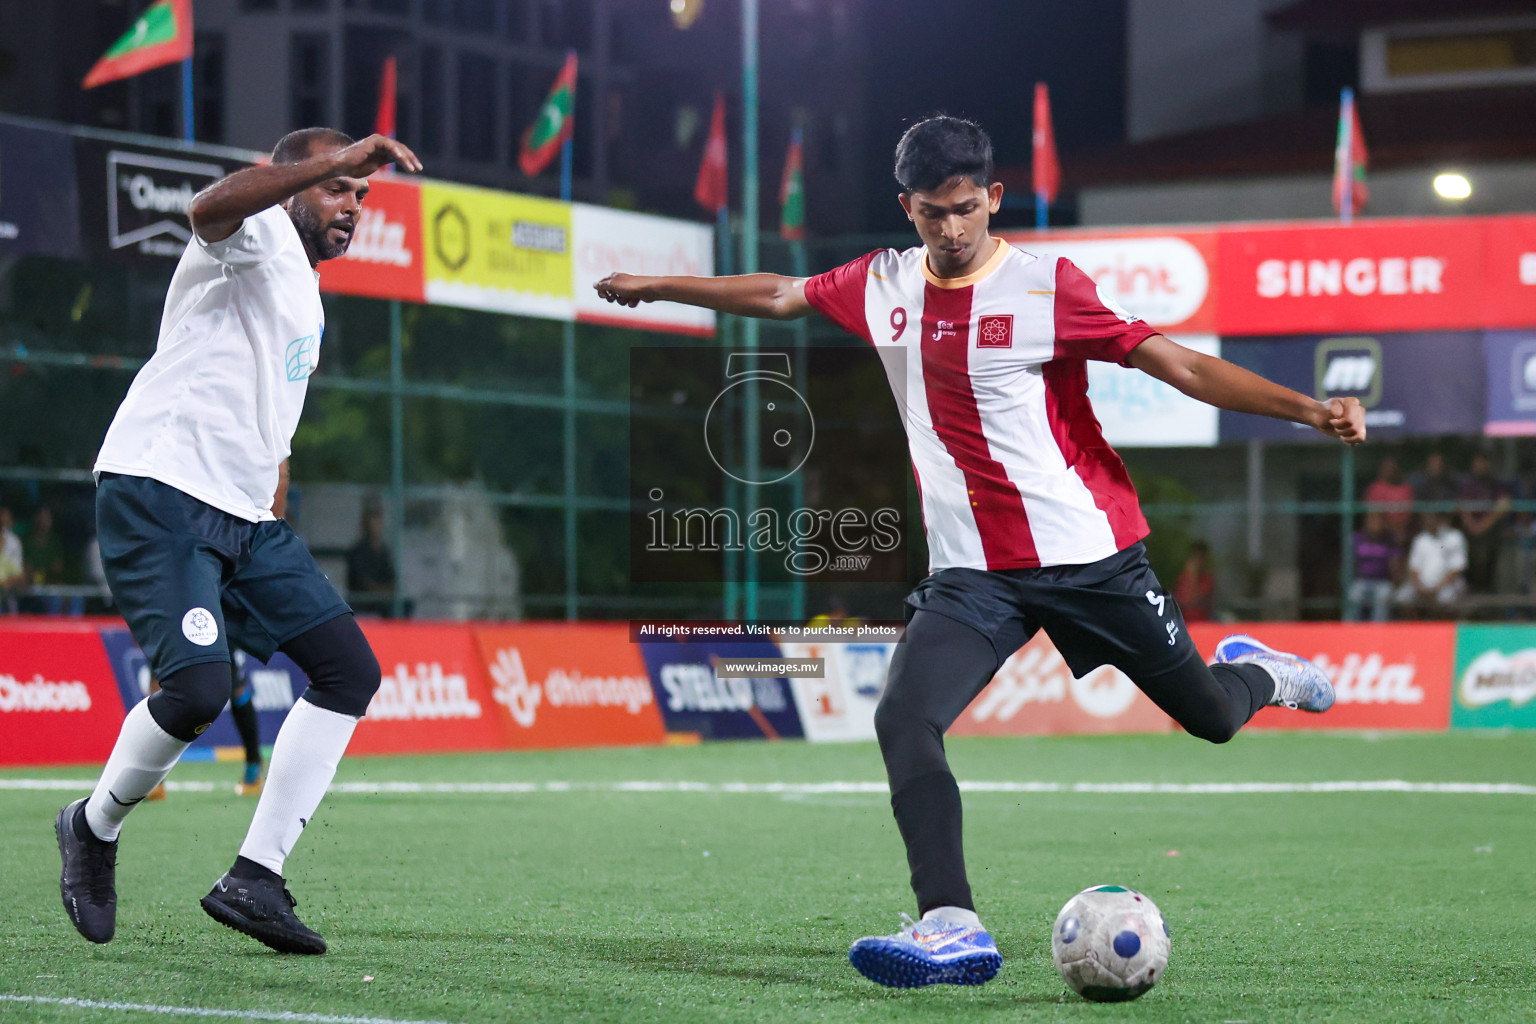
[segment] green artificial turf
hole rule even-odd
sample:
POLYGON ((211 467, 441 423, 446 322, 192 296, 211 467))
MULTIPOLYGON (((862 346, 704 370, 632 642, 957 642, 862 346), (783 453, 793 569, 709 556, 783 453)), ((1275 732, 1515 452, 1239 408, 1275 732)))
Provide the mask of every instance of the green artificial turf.
MULTIPOLYGON (((232 860, 254 804, 233 794, 234 764, 182 765, 172 781, 219 783, 217 791, 184 791, 134 812, 120 854, 118 938, 92 947, 74 933, 60 908, 52 815, 74 792, 0 789, 0 995, 432 1021, 1011 1021, 1512 1021, 1536 1018, 1536 795, 1379 792, 1212 794, 1066 792, 966 794, 966 837, 977 904, 1005 959, 1001 975, 980 989, 883 990, 856 975, 845 958, 851 939, 894 929, 911 906, 902 849, 883 793, 620 792, 599 787, 522 793, 333 793, 287 864, 300 914, 332 944, 324 958, 281 957, 204 917, 196 901, 232 860), (1167 977, 1135 1004, 1090 1005, 1068 992, 1049 962, 1049 928, 1059 907, 1081 887, 1112 882, 1139 888, 1159 903, 1174 933, 1167 977)), ((1219 749, 1182 736, 951 740, 951 760, 962 782, 1297 782, 1383 780, 1536 784, 1536 735, 1245 735, 1219 749)), ((884 777, 873 745, 733 744, 697 747, 347 760, 339 782, 878 782, 884 777)), ((192 1018, 54 1004, 0 1002, 0 1021, 154 1021, 192 1018)), ((92 769, 0 771, 0 780, 93 778, 92 769)))

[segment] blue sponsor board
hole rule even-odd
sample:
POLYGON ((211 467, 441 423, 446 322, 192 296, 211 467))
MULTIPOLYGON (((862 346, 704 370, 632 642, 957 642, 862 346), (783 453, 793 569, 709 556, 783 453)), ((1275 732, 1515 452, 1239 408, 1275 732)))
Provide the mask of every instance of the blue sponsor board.
POLYGON ((0 254, 39 254, 71 259, 80 258, 82 251, 73 138, 65 131, 20 125, 0 119, 0 254))
POLYGON ((1536 436, 1536 330, 1521 331, 1490 331, 1485 336, 1484 342, 1487 364, 1487 420, 1484 433, 1495 436, 1536 436))
POLYGON ((713 667, 720 658, 782 658, 778 645, 770 642, 687 642, 661 641, 641 643, 641 650, 666 729, 671 733, 695 733, 706 739, 801 738, 805 733, 786 677, 720 678, 713 667))
MULTIPOLYGON (((1366 409, 1366 424, 1374 438, 1482 433, 1488 381, 1481 333, 1448 331, 1366 335, 1316 335, 1254 339, 1223 339, 1221 357, 1273 381, 1322 400, 1338 397, 1356 397, 1366 409)), ((1324 440, 1325 436, 1309 427, 1264 417, 1221 411, 1219 433, 1221 441, 1261 438, 1277 440, 1324 440)))
MULTIPOLYGON (((275 654, 270 662, 263 663, 241 651, 236 651, 236 663, 240 675, 252 688, 263 743, 270 745, 293 703, 309 684, 305 675, 285 654, 275 654)), ((125 706, 129 709, 147 696, 151 676, 147 660, 127 629, 102 629, 101 636, 125 706)), ((230 716, 225 712, 193 743, 193 749, 203 748, 211 752, 214 747, 240 746, 241 740, 230 716)))

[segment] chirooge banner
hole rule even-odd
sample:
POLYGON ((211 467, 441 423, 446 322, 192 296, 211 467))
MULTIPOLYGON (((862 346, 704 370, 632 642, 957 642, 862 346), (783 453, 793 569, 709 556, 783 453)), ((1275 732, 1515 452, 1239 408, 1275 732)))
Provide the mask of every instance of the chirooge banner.
POLYGON ((666 734, 639 648, 631 643, 625 624, 523 623, 504 626, 477 626, 472 631, 491 684, 491 693, 512 747, 524 748, 629 745, 661 742, 666 734))

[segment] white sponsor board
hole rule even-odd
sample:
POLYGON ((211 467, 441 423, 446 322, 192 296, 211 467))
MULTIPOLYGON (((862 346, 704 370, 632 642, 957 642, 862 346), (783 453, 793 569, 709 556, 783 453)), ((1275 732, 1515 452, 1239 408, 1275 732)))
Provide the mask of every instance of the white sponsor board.
POLYGON ((875 739, 874 714, 885 685, 889 664, 895 645, 887 643, 862 644, 850 643, 813 644, 784 642, 779 644, 784 658, 824 658, 823 678, 791 678, 790 682, 806 738, 812 742, 863 741, 875 739))
MULTIPOLYGON (((1139 370, 1100 361, 1088 361, 1089 397, 1106 439, 1111 445, 1123 447, 1210 446, 1217 442, 1219 412, 1216 408, 1184 395, 1171 386, 1139 370)), ((1220 339, 1213 335, 1178 335, 1171 339, 1184 346, 1211 356, 1220 356, 1220 339)))
POLYGON ((574 294, 577 319, 704 335, 715 333, 715 315, 713 311, 668 302, 644 303, 632 309, 607 302, 598 297, 592 285, 614 271, 645 275, 713 276, 714 270, 714 233, 710 227, 683 221, 581 204, 572 204, 574 294))

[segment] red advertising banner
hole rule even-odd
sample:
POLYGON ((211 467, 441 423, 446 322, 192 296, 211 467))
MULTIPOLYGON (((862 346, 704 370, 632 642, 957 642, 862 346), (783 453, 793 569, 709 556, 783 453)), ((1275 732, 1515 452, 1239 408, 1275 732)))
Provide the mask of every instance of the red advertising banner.
POLYGON ((321 287, 323 291, 377 298, 423 302, 425 277, 422 248, 421 191, 418 183, 385 175, 376 175, 370 181, 370 186, 354 236, 345 256, 320 263, 321 287))
POLYGON ((1246 728, 1290 729, 1417 730, 1443 731, 1449 728, 1456 631, 1453 623, 1296 623, 1210 624, 1198 623, 1190 625, 1190 634, 1203 654, 1210 655, 1219 639, 1234 632, 1247 632, 1274 648, 1312 659, 1327 671, 1337 691, 1337 703, 1325 714, 1307 714, 1274 707, 1262 710, 1246 728))
POLYGON ((1006 239, 1024 250, 1065 256, 1092 278, 1105 295, 1165 334, 1214 334, 1217 317, 1217 231, 1155 229, 1121 229, 1113 231, 1031 232, 1003 233, 1006 239))
POLYGON ((84 622, 63 623, 18 621, 0 626, 0 765, 35 765, 104 762, 110 754, 126 712, 96 624, 84 622))
POLYGON ((382 669, 382 682, 350 744, 349 754, 392 754, 506 749, 507 741, 498 707, 494 702, 470 628, 461 624, 418 624, 363 619, 359 621, 382 669))
POLYGON ((514 748, 538 748, 656 744, 666 739, 663 723, 639 648, 630 641, 627 624, 527 624, 476 627, 473 631, 492 689, 495 710, 514 748))
POLYGON ((1487 306, 1482 326, 1492 327, 1523 328, 1536 327, 1536 216, 1512 216, 1487 219, 1487 306))
POLYGON ((1077 680, 1043 630, 1005 662, 995 677, 951 727, 952 735, 1023 735, 1160 732, 1173 730, 1173 723, 1124 674, 1106 665, 1077 680))
MULTIPOLYGON (((1216 330, 1223 336, 1304 334, 1338 331, 1416 331, 1483 326, 1485 317, 1487 220, 1481 219, 1370 220, 1347 226, 1319 222, 1264 228, 1235 228, 1219 232, 1217 274, 1222 283, 1216 330)), ((1528 310, 1526 324, 1536 319, 1536 310, 1528 310)))

